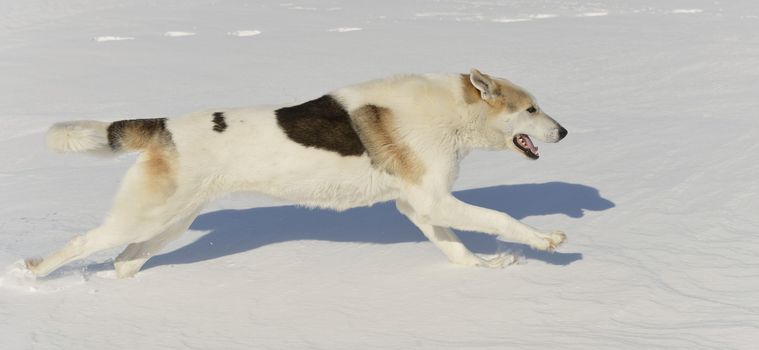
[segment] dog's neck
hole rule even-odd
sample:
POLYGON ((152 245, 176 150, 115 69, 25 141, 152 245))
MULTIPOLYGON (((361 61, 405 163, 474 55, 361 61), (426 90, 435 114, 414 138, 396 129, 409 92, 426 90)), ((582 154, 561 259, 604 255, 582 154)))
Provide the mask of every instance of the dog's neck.
POLYGON ((457 147, 467 153, 472 150, 478 149, 485 150, 501 150, 505 148, 508 140, 504 137, 504 133, 489 125, 492 121, 487 114, 487 108, 479 104, 465 105, 459 109, 458 113, 461 114, 461 122, 457 129, 457 147))

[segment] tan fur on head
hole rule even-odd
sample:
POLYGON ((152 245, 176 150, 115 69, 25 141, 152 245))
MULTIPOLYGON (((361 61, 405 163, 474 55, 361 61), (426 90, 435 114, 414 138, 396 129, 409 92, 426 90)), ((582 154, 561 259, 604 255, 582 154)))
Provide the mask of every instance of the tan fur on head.
POLYGON ((471 82, 470 75, 466 74, 461 74, 462 94, 463 92, 464 101, 468 104, 473 104, 478 103, 483 101, 481 97, 480 91, 476 88, 474 86, 471 82))
POLYGON ((533 100, 524 90, 505 80, 497 79, 496 83, 498 86, 499 93, 497 96, 498 103, 505 105, 506 109, 511 113, 525 109, 526 109, 533 104, 533 100))
POLYGON ((420 183, 421 178, 425 171, 425 167, 408 146, 404 144, 396 133, 392 113, 389 109, 372 105, 366 105, 352 112, 352 118, 358 134, 370 157, 374 166, 384 170, 391 174, 398 175, 405 180, 416 184, 420 183))
POLYGON ((497 115, 505 111, 512 113, 529 107, 533 103, 532 98, 529 94, 519 87, 504 79, 493 78, 488 75, 482 73, 476 69, 472 69, 469 75, 462 75, 461 79, 464 98, 465 102, 469 104, 484 102, 490 106, 492 115, 497 115))

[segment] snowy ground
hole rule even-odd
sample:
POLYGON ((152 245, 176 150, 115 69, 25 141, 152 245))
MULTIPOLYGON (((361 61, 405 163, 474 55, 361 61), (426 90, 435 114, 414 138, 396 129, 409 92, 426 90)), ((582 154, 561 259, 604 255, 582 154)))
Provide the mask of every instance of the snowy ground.
POLYGON ((446 0, 380 1, 228 1, 0 0, 0 337, 3 349, 234 349, 355 349, 378 348, 476 349, 756 349, 759 342, 759 112, 759 5, 752 1, 505 1, 446 0), (457 267, 447 263, 441 253, 387 204, 339 213, 301 209, 260 197, 235 196, 213 203, 185 235, 132 279, 114 280, 111 259, 119 250, 100 253, 39 280, 28 279, 15 264, 20 258, 48 254, 73 236, 98 224, 132 156, 103 160, 77 155, 54 155, 44 149, 43 135, 49 124, 60 120, 171 116, 198 109, 305 101, 342 85, 403 72, 463 72, 472 67, 511 79, 535 93, 542 107, 569 129, 569 138, 556 145, 541 145, 542 159, 531 163, 512 153, 474 153, 464 162, 457 195, 468 202, 501 210, 540 228, 566 230, 570 241, 551 255, 475 233, 461 233, 468 246, 482 254, 508 249, 522 254, 520 264, 499 270, 457 267))

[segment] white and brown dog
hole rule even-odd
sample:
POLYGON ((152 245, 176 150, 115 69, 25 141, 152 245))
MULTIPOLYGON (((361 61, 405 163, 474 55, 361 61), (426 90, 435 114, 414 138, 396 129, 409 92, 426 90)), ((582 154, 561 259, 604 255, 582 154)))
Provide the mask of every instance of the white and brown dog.
POLYGON ((102 225, 72 239, 62 249, 43 259, 28 259, 25 264, 36 275, 46 275, 64 264, 104 249, 129 244, 114 262, 118 277, 134 276, 148 259, 185 231, 205 204, 218 196, 232 192, 252 191, 291 201, 301 205, 339 210, 395 199, 398 210, 406 216, 454 263, 472 266, 501 267, 514 261, 512 256, 504 254, 488 259, 477 256, 465 247, 450 228, 488 233, 542 250, 553 250, 566 239, 561 231, 541 232, 503 213, 463 203, 450 194, 460 161, 472 149, 511 149, 531 159, 540 157, 530 138, 554 143, 565 137, 568 131, 543 112, 529 93, 508 81, 491 77, 473 69, 469 74, 435 75, 408 75, 368 82, 336 90, 317 99, 293 107, 235 109, 191 114, 181 118, 128 120, 112 122, 78 121, 55 124, 48 133, 48 145, 55 151, 106 154, 134 151, 142 152, 136 163, 127 173, 110 212, 102 225))

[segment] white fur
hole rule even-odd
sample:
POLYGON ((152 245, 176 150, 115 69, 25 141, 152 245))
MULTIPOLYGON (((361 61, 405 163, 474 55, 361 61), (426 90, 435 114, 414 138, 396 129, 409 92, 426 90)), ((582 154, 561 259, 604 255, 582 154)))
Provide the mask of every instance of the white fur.
POLYGON ((49 130, 47 134, 47 144, 50 149, 59 152, 88 152, 101 153, 109 151, 107 136, 107 128, 109 123, 94 121, 69 121, 54 124, 49 130))
MULTIPOLYGON (((153 255, 186 230, 204 204, 223 194, 244 191, 262 193, 303 205, 340 210, 395 199, 399 211, 408 217, 452 262, 470 266, 500 267, 513 261, 513 256, 499 256, 489 261, 470 252, 450 229, 485 232, 543 250, 552 250, 566 238, 560 231, 541 232, 500 212, 467 204, 451 195, 450 190, 458 174, 458 163, 472 148, 515 149, 511 139, 519 131, 550 142, 558 142, 557 131, 560 126, 541 112, 531 123, 525 112, 505 113, 496 117, 486 116, 489 106, 485 103, 465 103, 460 75, 407 75, 350 86, 330 93, 351 112, 370 103, 392 110, 397 133, 424 166, 425 172, 417 183, 411 182, 374 167, 368 156, 342 156, 336 152, 304 146, 289 139, 277 123, 273 108, 252 108, 223 110, 228 128, 222 133, 212 131, 211 112, 200 112, 168 120, 167 126, 175 146, 176 156, 173 186, 156 186, 144 170, 151 164, 144 153, 127 173, 111 211, 101 226, 74 238, 61 250, 42 260, 30 260, 28 266, 37 275, 47 274, 67 262, 84 257, 96 251, 124 244, 130 244, 115 262, 118 277, 132 276, 153 255)), ((106 122, 72 122, 54 125, 48 136, 48 142, 53 150, 102 152, 107 146, 106 122)))

